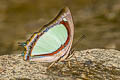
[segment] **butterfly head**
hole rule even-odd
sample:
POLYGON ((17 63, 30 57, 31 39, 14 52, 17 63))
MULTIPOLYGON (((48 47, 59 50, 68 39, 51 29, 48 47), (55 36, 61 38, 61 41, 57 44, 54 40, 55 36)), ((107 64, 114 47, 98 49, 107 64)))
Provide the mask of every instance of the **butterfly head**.
MULTIPOLYGON (((19 41, 18 45, 24 47, 26 46, 26 42, 22 42, 21 44, 19 41)), ((21 55, 24 56, 24 50, 21 55)))

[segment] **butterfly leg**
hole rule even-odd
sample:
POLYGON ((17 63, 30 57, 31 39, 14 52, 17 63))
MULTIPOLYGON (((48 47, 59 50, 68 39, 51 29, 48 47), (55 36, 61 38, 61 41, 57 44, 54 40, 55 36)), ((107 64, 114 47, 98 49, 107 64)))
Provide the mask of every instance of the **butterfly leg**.
POLYGON ((55 61, 53 62, 49 65, 47 69, 49 69, 57 62, 55 61))
POLYGON ((68 62, 68 67, 71 68, 71 63, 69 59, 68 62))
POLYGON ((79 65, 77 58, 75 54, 75 52, 74 50, 72 54, 75 59, 76 63, 79 65))
POLYGON ((59 62, 62 57, 61 57, 56 61, 52 62, 48 67, 47 69, 50 69, 54 64, 59 62))
MULTIPOLYGON (((69 56, 68 55, 68 59, 71 59, 69 58, 74 57, 77 64, 78 66, 79 64, 77 58, 75 54, 75 50, 72 50, 69 56)), ((68 60, 68 66, 71 67, 71 63, 70 60, 68 60)))
POLYGON ((68 67, 70 68, 71 67, 71 63, 70 58, 73 57, 74 54, 72 53, 75 51, 72 50, 68 56, 66 62, 67 60, 68 67))
POLYGON ((73 55, 77 64, 79 65, 77 58, 75 54, 75 52, 73 55))
POLYGON ((75 59, 78 65, 77 57, 75 55, 75 48, 79 43, 79 42, 87 36, 83 35, 81 35, 83 36, 79 38, 78 41, 76 41, 71 50, 70 53, 67 58, 70 58, 74 56, 75 59))

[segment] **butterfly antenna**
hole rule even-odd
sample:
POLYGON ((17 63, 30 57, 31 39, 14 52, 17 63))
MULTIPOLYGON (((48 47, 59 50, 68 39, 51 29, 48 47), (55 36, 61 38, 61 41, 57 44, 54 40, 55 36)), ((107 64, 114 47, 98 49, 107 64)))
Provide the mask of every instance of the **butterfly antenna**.
POLYGON ((71 48, 70 52, 70 56, 72 54, 73 55, 74 50, 75 52, 76 47, 79 43, 79 42, 85 38, 87 36, 83 35, 73 44, 72 50, 71 48))
POLYGON ((75 48, 79 43, 79 42, 85 38, 87 36, 83 35, 73 44, 73 46, 71 50, 74 49, 75 49, 75 48))

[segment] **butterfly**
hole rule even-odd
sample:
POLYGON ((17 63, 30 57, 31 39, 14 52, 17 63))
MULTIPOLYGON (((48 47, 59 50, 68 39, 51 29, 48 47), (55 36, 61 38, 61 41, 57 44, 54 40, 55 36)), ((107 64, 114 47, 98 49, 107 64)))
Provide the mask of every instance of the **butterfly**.
POLYGON ((53 62, 58 60, 61 61, 65 60, 70 54, 70 52, 73 40, 74 30, 74 26, 70 10, 68 7, 66 7, 62 9, 59 13, 52 21, 45 25, 39 30, 41 31, 36 32, 32 35, 30 39, 23 43, 20 44, 24 47, 24 48, 23 57, 24 55, 24 60, 34 61, 47 62, 53 62))

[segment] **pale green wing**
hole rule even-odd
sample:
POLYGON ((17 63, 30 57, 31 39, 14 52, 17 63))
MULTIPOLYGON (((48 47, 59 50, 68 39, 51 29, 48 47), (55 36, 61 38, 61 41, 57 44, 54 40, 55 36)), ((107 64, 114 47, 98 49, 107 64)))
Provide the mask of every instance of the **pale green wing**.
POLYGON ((61 47, 61 45, 62 45, 66 42, 68 35, 68 33, 66 27, 62 24, 58 24, 54 26, 50 28, 48 28, 50 29, 41 36, 39 38, 34 46, 32 51, 31 53, 32 57, 34 55, 38 55, 51 53, 55 51, 61 47))

